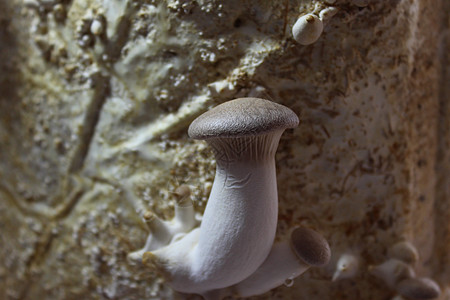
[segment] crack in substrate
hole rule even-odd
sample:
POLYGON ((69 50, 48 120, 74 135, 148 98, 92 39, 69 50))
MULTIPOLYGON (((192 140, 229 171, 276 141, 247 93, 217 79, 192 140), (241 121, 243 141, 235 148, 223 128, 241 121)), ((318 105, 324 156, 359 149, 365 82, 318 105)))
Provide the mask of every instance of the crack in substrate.
POLYGON ((39 204, 30 204, 20 200, 22 198, 5 184, 0 183, 0 193, 3 197, 2 198, 10 203, 10 205, 15 207, 19 210, 22 215, 34 217, 39 218, 44 218, 51 221, 60 219, 70 214, 71 210, 79 201, 84 194, 86 189, 90 185, 90 181, 86 180, 75 180, 75 186, 71 190, 70 194, 66 197, 68 200, 59 205, 55 208, 51 208, 45 205, 39 204), (19 199, 19 201, 15 201, 14 199, 19 199))
POLYGON ((111 90, 110 85, 110 77, 104 76, 99 72, 92 76, 92 80, 94 88, 94 94, 91 102, 87 109, 84 121, 83 122, 84 125, 80 137, 80 141, 71 162, 69 169, 69 173, 77 173, 82 168, 94 135, 96 131, 96 129, 104 103, 109 95, 111 90))

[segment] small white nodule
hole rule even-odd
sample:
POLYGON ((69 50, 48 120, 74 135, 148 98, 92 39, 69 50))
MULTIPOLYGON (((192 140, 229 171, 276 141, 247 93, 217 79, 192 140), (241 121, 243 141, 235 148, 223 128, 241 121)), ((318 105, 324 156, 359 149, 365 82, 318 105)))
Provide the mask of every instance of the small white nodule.
POLYGON ((320 11, 319 16, 320 20, 325 23, 330 20, 333 16, 337 14, 339 10, 337 7, 328 7, 320 11))
POLYGON ((322 33, 323 29, 323 23, 321 19, 313 14, 306 14, 298 19, 295 23, 292 29, 292 33, 293 37, 299 44, 304 45, 308 45, 313 43, 318 40, 318 39, 322 33))
POLYGON ((334 274, 333 273, 332 281, 336 281, 342 279, 350 278, 354 277, 357 273, 359 268, 359 261, 358 257, 352 254, 351 254, 346 253, 341 255, 341 256, 337 262, 336 266, 336 270, 334 274))
POLYGON ((419 258, 419 254, 417 250, 414 246, 414 245, 407 241, 402 241, 393 245, 388 251, 388 257, 398 259, 406 263, 411 264, 415 263, 419 258))
POLYGON ((91 33, 95 35, 101 35, 103 32, 104 31, 104 27, 101 21, 97 19, 94 19, 91 24, 90 29, 91 33))

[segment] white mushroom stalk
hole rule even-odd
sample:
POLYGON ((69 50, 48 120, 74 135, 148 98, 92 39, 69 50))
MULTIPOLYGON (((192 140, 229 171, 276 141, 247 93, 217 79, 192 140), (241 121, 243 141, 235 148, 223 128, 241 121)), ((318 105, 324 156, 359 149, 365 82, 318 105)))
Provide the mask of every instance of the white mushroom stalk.
POLYGON ((236 285, 233 289, 235 294, 241 297, 247 297, 262 294, 289 281, 294 279, 308 270, 312 265, 317 267, 326 265, 329 261, 331 254, 329 246, 326 240, 319 234, 311 229, 303 228, 296 228, 291 234, 290 239, 274 244, 270 254, 264 262, 252 275, 236 285))
POLYGON ((190 198, 190 190, 186 185, 181 185, 174 193, 176 202, 175 205, 175 215, 173 219, 168 221, 163 221, 151 212, 146 212, 143 217, 144 221, 149 229, 151 233, 147 239, 145 246, 139 250, 128 254, 128 259, 132 262, 142 262, 142 257, 145 252, 155 250, 163 247, 180 238, 193 229, 196 225, 195 214, 192 202, 190 198))
POLYGON ((278 207, 275 162, 274 158, 281 134, 287 128, 297 127, 299 121, 294 112, 283 106, 266 100, 254 98, 242 98, 227 102, 205 113, 192 122, 189 131, 190 138, 206 140, 214 150, 217 163, 215 179, 200 228, 192 231, 179 240, 157 250, 144 253, 143 262, 159 271, 163 275, 170 286, 177 291, 187 293, 206 294, 210 291, 224 288, 234 285, 248 277, 257 270, 266 259, 272 247, 276 230, 278 207))

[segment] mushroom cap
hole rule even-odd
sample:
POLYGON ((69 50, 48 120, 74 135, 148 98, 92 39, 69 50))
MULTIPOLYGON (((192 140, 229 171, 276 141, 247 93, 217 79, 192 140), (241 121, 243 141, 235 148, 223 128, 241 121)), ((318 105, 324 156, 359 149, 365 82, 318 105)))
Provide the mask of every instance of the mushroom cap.
POLYGON ((307 228, 301 227, 297 227, 291 234, 291 246, 297 257, 299 258, 309 265, 314 266, 321 266, 325 265, 329 262, 331 255, 330 247, 328 243, 322 235, 313 230, 307 228))
POLYGON ((388 251, 388 257, 398 259, 406 263, 411 264, 416 262, 419 258, 419 254, 417 250, 412 243, 411 243, 407 241, 402 241, 393 245, 388 251))
POLYGON ((397 287, 398 292, 404 296, 413 299, 430 299, 437 298, 441 292, 439 287, 436 282, 428 278, 409 278, 400 282, 397 287))
POLYGON ((323 29, 323 22, 320 18, 313 14, 308 14, 299 18, 293 26, 292 31, 293 38, 301 45, 308 45, 313 43, 318 40, 318 39, 322 33, 323 29))
POLYGON ((284 106, 271 101, 257 98, 239 98, 219 105, 196 118, 191 124, 188 130, 189 136, 194 139, 205 139, 221 137, 225 138, 230 137, 242 137, 259 135, 282 129, 298 127, 299 120, 296 114, 290 109, 284 106))

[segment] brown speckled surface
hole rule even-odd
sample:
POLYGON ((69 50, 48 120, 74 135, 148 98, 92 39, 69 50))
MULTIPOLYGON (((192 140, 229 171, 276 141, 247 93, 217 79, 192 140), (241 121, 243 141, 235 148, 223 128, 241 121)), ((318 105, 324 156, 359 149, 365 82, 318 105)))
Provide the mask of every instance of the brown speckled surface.
POLYGON ((190 185, 197 212, 203 212, 213 179, 215 163, 211 151, 204 142, 187 139, 187 128, 194 118, 216 104, 238 97, 262 97, 286 105, 299 115, 300 127, 285 131, 276 156, 280 207, 277 237, 283 237, 293 225, 305 225, 320 231, 329 241, 332 253, 331 263, 323 268, 309 270, 290 287, 283 286, 253 299, 392 299, 396 293, 368 273, 369 266, 385 261, 390 245, 405 239, 417 247, 420 257, 414 268, 418 275, 431 277, 442 286, 441 299, 450 299, 450 226, 450 156, 449 53, 449 3, 444 0, 369 1, 369 6, 359 7, 354 1, 338 0, 333 4, 341 10, 329 20, 320 39, 309 47, 296 44, 289 33, 299 14, 317 13, 332 1, 301 0, 261 1, 132 1, 68 0, 52 1, 16 0, 0 2, 0 251, 0 299, 170 299, 179 297, 148 269, 127 264, 126 255, 142 246, 148 233, 140 217, 147 208, 164 219, 173 216, 174 190, 182 184, 190 185), (342 253, 352 253, 360 257, 360 272, 353 278, 331 282, 336 262, 342 253), (99 20, 102 30, 91 32, 92 20, 99 20))

